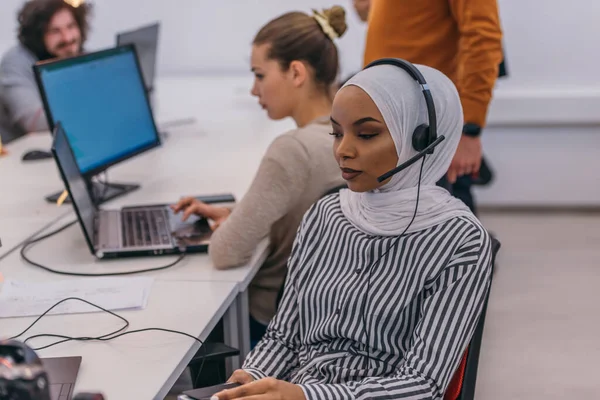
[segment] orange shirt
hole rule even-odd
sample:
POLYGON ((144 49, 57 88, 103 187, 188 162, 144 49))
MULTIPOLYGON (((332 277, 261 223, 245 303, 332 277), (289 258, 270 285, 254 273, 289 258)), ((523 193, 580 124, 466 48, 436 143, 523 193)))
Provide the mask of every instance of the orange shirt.
POLYGON ((502 37, 496 0, 372 0, 369 16, 366 46, 364 59, 365 65, 374 60, 386 57, 402 58, 413 63, 427 65, 443 72, 455 83, 460 94, 465 123, 469 122, 484 126, 488 107, 497 77, 499 64, 502 59, 502 37))

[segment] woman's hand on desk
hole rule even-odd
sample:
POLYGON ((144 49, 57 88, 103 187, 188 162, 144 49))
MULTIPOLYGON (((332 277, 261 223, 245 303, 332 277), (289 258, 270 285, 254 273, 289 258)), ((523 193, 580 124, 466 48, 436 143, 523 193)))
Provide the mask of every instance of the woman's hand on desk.
POLYGON ((255 380, 250 374, 245 371, 241 369, 237 369, 239 370, 234 371, 227 383, 238 383, 242 385, 252 382, 255 380))
POLYGON ((240 399, 267 400, 276 400, 280 399, 293 400, 305 400, 304 392, 299 386, 283 381, 272 378, 267 378, 255 381, 249 374, 242 370, 236 370, 227 383, 240 383, 243 385, 236 388, 222 391, 214 395, 211 399, 226 400, 240 399))
POLYGON ((227 219, 231 212, 230 208, 214 206, 202 202, 193 197, 187 197, 182 199, 175 205, 171 206, 175 213, 183 212, 182 220, 184 221, 194 214, 212 220, 211 228, 215 230, 227 219))

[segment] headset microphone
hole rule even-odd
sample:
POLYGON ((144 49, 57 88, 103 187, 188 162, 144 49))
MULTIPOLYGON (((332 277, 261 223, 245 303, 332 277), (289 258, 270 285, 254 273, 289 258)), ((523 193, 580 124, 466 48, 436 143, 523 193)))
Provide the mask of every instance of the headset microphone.
POLYGON ((384 181, 407 168, 422 158, 429 154, 433 153, 433 149, 442 142, 446 138, 441 134, 437 139, 423 150, 405 162, 393 169, 377 178, 380 183, 384 181))

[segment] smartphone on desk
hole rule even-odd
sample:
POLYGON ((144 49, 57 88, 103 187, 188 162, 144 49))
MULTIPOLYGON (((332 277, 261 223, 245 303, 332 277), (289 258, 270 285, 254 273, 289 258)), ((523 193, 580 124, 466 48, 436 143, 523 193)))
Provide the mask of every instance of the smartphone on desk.
POLYGON ((227 389, 232 389, 241 385, 238 383, 228 383, 224 384, 218 385, 187 391, 182 394, 178 396, 178 400, 210 400, 213 395, 227 389))
POLYGON ((224 203, 233 203, 237 202, 233 194, 218 194, 214 195, 206 195, 196 196, 195 198, 198 200, 203 202, 207 204, 224 203))

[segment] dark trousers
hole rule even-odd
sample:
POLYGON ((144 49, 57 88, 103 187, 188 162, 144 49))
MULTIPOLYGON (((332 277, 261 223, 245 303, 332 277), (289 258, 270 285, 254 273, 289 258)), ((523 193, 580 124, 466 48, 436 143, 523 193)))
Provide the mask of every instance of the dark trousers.
POLYGON ((449 183, 445 175, 440 181, 438 181, 437 185, 446 189, 455 197, 461 200, 472 211, 474 215, 477 215, 477 210, 471 188, 473 184, 471 176, 463 176, 457 179, 457 181, 453 184, 449 183))
POLYGON ((262 338, 266 332, 267 326, 262 324, 251 316, 250 317, 250 330, 251 348, 253 349, 256 345, 262 338))

